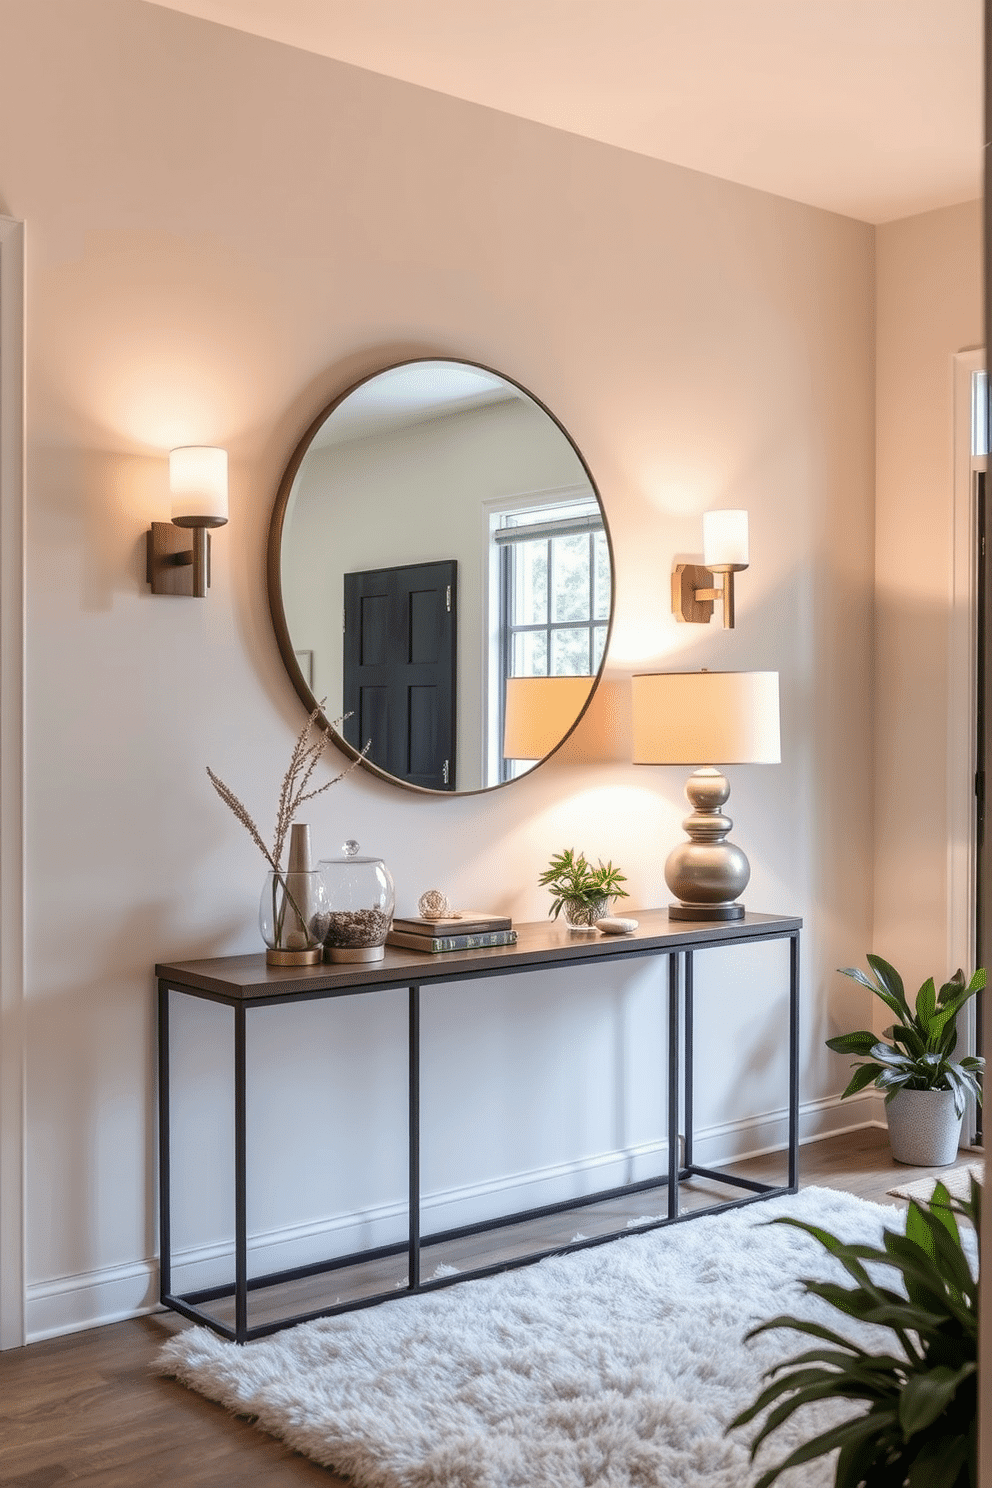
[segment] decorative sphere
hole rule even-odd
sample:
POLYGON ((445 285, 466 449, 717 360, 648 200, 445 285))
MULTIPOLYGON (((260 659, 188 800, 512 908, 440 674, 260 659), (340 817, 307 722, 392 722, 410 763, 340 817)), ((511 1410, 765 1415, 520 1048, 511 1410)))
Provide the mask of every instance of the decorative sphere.
POLYGON ((451 907, 449 901, 443 892, 433 887, 422 894, 418 902, 418 909, 421 916, 425 919, 438 919, 451 915, 451 907))

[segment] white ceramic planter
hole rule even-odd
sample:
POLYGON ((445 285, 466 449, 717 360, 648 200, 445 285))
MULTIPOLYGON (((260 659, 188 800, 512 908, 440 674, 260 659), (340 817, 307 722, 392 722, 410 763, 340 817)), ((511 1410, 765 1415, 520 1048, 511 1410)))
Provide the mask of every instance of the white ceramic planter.
POLYGON ((953 1092, 938 1090, 900 1090, 886 1107, 886 1111, 892 1156, 898 1162, 921 1167, 944 1166, 953 1163, 957 1156, 963 1117, 955 1113, 953 1092))

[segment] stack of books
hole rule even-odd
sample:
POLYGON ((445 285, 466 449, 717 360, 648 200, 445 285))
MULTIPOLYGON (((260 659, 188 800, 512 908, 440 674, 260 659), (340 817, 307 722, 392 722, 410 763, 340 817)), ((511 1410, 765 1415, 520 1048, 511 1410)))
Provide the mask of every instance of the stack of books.
POLYGON ((465 911, 455 916, 432 920, 419 917, 395 918, 386 940, 387 945, 435 954, 453 951, 515 945, 517 937, 510 917, 474 911, 465 911))

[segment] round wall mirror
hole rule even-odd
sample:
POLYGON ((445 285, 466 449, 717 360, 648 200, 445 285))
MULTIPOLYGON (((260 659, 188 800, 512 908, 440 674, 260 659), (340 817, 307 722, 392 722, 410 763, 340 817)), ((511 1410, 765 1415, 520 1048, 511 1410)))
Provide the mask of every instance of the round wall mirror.
POLYGON ((488 369, 458 360, 417 359, 387 368, 349 388, 318 415, 292 456, 278 491, 270 529, 267 573, 270 607, 283 661, 308 712, 319 707, 349 755, 366 749, 364 764, 378 775, 412 789, 466 794, 499 786, 534 768, 564 740, 585 710, 601 673, 613 614, 613 568, 609 534, 600 498, 582 456, 557 419, 520 385, 488 369))

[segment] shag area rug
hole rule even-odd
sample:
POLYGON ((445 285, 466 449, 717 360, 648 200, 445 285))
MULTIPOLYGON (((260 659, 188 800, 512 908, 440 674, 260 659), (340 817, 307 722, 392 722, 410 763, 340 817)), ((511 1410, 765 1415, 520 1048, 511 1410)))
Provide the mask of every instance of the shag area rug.
MULTIPOLYGON (((366 1488, 744 1488, 799 1443, 854 1412, 849 1403, 808 1406, 775 1434, 751 1467, 748 1448, 754 1427, 725 1436, 726 1424, 755 1397, 765 1368, 801 1352, 809 1340, 794 1332, 776 1330, 744 1345, 747 1329, 781 1312, 802 1313, 836 1326, 840 1316, 820 1301, 802 1297, 799 1277, 843 1277, 839 1267, 814 1240, 789 1226, 766 1223, 784 1213, 821 1225, 845 1240, 880 1244, 883 1228, 902 1228, 904 1213, 838 1192, 812 1189, 546 1260, 525 1268, 291 1329, 241 1348, 198 1326, 177 1335, 164 1346, 156 1367, 282 1439, 291 1447, 366 1488)), ((783 1476, 782 1488, 827 1488, 833 1481, 833 1459, 824 1459, 783 1476)), ((877 1341, 859 1324, 838 1330, 863 1342, 877 1341)))

